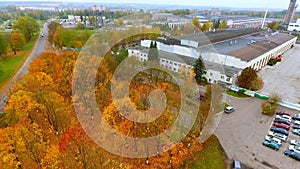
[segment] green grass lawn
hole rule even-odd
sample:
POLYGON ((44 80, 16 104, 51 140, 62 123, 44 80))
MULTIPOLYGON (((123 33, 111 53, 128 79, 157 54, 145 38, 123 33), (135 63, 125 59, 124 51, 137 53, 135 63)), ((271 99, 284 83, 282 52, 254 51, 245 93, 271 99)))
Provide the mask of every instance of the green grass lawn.
POLYGON ((6 82, 6 80, 10 78, 15 71, 16 67, 20 67, 19 66, 23 59, 23 56, 18 56, 16 57, 5 58, 1 60, 0 61, 2 67, 3 65, 3 74, 0 78, 0 84, 2 84, 6 82))
POLYGON ((4 58, 0 60, 0 66, 4 67, 2 69, 3 73, 1 77, 0 75, 0 90, 6 82, 13 77, 15 73, 19 70, 23 63, 26 59, 30 53, 32 48, 34 47, 36 41, 38 36, 36 36, 38 35, 34 36, 30 42, 25 45, 24 46, 22 51, 18 51, 16 56, 15 56, 11 54, 13 52, 9 51, 8 52, 10 56, 4 57, 4 58))
POLYGON ((225 93, 231 96, 237 97, 240 98, 249 98, 250 96, 243 94, 241 94, 237 92, 231 90, 227 90, 226 92, 225 90, 225 93))
POLYGON ((227 163, 226 165, 225 158, 225 157, 220 144, 216 136, 214 135, 212 135, 204 144, 202 151, 200 151, 198 155, 197 154, 198 158, 196 161, 191 161, 187 163, 187 167, 190 169, 226 169, 227 163))

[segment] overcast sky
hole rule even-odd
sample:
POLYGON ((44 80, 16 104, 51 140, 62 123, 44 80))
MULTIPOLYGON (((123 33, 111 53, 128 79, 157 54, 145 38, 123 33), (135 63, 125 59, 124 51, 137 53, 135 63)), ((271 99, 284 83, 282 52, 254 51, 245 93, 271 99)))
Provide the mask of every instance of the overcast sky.
MULTIPOLYGON (((229 7, 250 8, 263 8, 267 7, 268 1, 269 0, 82 0, 81 2, 95 2, 102 3, 100 2, 113 3, 132 3, 163 4, 186 5, 206 6, 217 7, 229 7)), ((270 8, 272 8, 287 9, 289 4, 290 0, 270 0, 270 8)), ((45 1, 70 2, 81 1, 79 0, 14 0, 17 1, 45 1)), ((0 0, 1 1, 8 1, 6 0, 0 0)))

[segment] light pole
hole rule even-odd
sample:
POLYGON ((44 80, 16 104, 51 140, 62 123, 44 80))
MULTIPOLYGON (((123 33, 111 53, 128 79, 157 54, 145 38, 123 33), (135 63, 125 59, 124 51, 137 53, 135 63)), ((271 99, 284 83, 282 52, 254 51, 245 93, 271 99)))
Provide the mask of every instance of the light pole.
POLYGON ((269 8, 268 10, 269 6, 270 0, 268 0, 267 7, 263 20, 262 26, 261 29, 263 29, 265 24, 265 22, 267 15, 269 8))

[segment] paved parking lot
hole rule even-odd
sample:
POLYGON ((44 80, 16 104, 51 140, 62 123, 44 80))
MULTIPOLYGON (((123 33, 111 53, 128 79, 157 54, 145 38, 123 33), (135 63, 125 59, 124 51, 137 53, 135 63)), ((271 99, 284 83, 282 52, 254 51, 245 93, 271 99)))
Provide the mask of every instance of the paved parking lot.
MULTIPOLYGON (((300 139, 300 136, 293 135, 290 128, 290 135, 286 143, 283 143, 278 152, 262 145, 263 140, 269 129, 275 116, 270 117, 265 115, 262 115, 261 110, 261 103, 264 101, 254 98, 245 99, 241 99, 233 98, 228 95, 226 99, 228 103, 236 108, 235 112, 231 114, 224 114, 220 123, 215 133, 219 139, 227 154, 230 159, 238 160, 245 164, 251 168, 268 169, 282 169, 280 168, 296 169, 300 167, 300 162, 297 161, 289 157, 285 156, 283 152, 288 148, 291 139, 300 139)), ((287 109, 288 108, 279 107, 276 111, 288 111, 295 115, 296 111, 287 109)))
POLYGON ((287 51, 283 56, 283 58, 281 62, 276 64, 274 67, 267 66, 260 71, 259 72, 259 73, 263 79, 264 83, 264 87, 261 91, 261 93, 269 95, 275 93, 276 93, 280 94, 283 99, 294 103, 298 103, 300 100, 300 46, 298 43, 294 48, 287 51))

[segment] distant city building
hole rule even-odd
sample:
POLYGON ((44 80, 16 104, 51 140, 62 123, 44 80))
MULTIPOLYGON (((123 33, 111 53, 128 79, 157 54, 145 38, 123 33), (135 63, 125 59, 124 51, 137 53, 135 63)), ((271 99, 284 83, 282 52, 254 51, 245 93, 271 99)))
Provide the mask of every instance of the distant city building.
POLYGON ((59 11, 59 7, 57 6, 16 6, 17 9, 22 10, 34 10, 49 11, 59 11))

